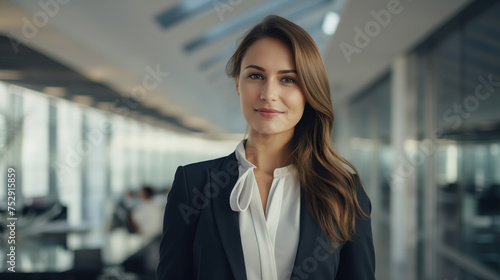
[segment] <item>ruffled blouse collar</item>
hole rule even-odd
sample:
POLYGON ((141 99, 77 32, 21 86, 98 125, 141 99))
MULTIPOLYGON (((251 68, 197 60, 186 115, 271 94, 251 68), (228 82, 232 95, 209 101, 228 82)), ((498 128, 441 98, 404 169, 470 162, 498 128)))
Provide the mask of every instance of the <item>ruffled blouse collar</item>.
MULTIPOLYGON (((247 210, 251 200, 253 192, 253 186, 256 182, 254 173, 255 165, 246 159, 245 145, 247 139, 243 139, 238 145, 235 152, 241 174, 236 183, 230 195, 230 205, 232 210, 238 212, 247 210)), ((292 175, 296 170, 292 164, 275 169, 273 173, 275 178, 283 176, 292 175)))

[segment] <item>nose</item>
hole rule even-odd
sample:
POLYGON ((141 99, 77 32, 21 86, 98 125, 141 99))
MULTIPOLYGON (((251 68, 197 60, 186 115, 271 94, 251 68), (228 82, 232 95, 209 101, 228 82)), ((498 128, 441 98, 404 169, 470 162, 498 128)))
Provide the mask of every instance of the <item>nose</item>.
POLYGON ((271 79, 269 79, 263 84, 260 98, 261 100, 266 101, 268 102, 277 100, 278 90, 278 89, 275 84, 271 79))

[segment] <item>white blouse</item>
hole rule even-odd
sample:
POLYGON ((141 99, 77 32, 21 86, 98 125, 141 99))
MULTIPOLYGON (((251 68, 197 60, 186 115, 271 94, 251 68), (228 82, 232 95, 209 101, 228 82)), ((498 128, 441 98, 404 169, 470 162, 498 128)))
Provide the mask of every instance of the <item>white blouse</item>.
POLYGON ((297 250, 299 238, 300 208, 300 185, 295 167, 291 165, 275 169, 273 179, 266 206, 266 217, 264 213, 262 203, 254 172, 256 166, 246 159, 244 139, 238 145, 235 152, 239 167, 239 177, 230 195, 230 206, 233 211, 239 212, 239 224, 246 271, 247 279, 277 280, 290 279, 297 250))

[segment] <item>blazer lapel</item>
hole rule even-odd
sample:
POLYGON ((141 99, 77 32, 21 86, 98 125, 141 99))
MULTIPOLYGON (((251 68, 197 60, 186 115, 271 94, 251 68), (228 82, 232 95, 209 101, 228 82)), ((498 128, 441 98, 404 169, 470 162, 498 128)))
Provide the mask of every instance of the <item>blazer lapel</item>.
POLYGON ((230 194, 238 178, 238 163, 234 152, 223 160, 220 166, 209 170, 211 193, 213 193, 212 204, 214 218, 227 258, 235 279, 239 279, 246 280, 246 274, 243 251, 241 241, 238 213, 231 210, 229 200, 230 194))
MULTIPOLYGON (((313 250, 315 245, 316 239, 321 229, 317 223, 309 213, 305 199, 303 190, 301 188, 300 211, 300 227, 299 231, 300 233, 298 246, 296 255, 294 263, 294 268, 302 265, 303 260, 309 257, 313 256, 313 250)), ((292 278, 297 275, 293 272, 292 278)))
MULTIPOLYGON (((229 263, 235 279, 242 279, 247 280, 243 252, 239 227, 238 213, 233 211, 230 207, 229 200, 230 194, 238 178, 238 163, 234 152, 223 160, 220 166, 209 170, 211 193, 214 193, 212 200, 212 206, 214 214, 214 219, 229 263)), ((307 208, 303 191, 301 188, 300 211, 300 233, 297 251, 294 263, 294 267, 301 266, 304 259, 313 256, 313 251, 317 237, 321 230, 319 226, 310 214, 307 208)))

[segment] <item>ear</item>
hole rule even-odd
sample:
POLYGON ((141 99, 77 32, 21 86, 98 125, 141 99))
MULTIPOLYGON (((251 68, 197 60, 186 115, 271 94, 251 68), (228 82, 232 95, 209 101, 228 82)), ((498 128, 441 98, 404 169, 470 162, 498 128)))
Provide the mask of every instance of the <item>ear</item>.
POLYGON ((239 95, 240 97, 238 85, 239 80, 239 76, 236 76, 235 79, 235 86, 238 97, 239 95))

